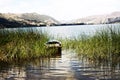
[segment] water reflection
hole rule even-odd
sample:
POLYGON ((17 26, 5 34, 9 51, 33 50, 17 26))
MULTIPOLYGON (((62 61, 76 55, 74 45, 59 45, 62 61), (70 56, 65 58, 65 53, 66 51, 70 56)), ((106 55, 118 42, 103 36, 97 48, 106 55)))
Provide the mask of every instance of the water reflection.
POLYGON ((13 64, 9 64, 1 63, 0 66, 0 80, 57 80, 55 79, 60 80, 119 80, 120 78, 120 65, 118 65, 113 69, 109 64, 109 66, 92 62, 91 60, 91 63, 88 59, 82 58, 84 59, 79 58, 74 51, 75 50, 63 50, 62 53, 61 57, 57 57, 51 58, 52 57, 47 58, 33 59, 35 60, 28 61, 24 61, 20 64, 15 63, 13 64))

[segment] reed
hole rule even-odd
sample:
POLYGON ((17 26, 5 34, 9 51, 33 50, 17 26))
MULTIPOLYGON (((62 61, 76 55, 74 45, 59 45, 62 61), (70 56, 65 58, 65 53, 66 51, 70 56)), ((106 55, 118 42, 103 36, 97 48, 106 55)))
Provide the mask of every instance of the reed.
POLYGON ((14 31, 12 30, 13 31, 6 29, 1 29, 0 32, 0 60, 6 61, 17 60, 24 60, 28 59, 33 58, 44 56, 47 56, 51 54, 46 54, 46 49, 44 45, 44 44, 49 38, 47 34, 48 33, 44 33, 41 31, 36 30, 38 29, 34 30, 33 29, 25 30, 19 29, 14 31))
POLYGON ((91 36, 88 36, 84 34, 79 36, 79 37, 72 39, 67 39, 62 41, 64 42, 62 42, 64 46, 63 47, 68 49, 69 48, 75 49, 78 54, 79 55, 83 57, 85 57, 89 59, 90 60, 103 62, 105 61, 113 63, 118 62, 120 62, 120 30, 118 26, 116 30, 116 27, 109 27, 106 29, 102 29, 98 31, 96 31, 95 35, 91 36))

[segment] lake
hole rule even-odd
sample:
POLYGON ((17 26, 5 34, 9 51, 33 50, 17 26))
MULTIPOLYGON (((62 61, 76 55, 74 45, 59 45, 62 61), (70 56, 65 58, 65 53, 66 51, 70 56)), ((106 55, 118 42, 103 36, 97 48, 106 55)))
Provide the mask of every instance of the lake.
POLYGON ((68 26, 60 26, 54 27, 56 26, 50 27, 45 28, 47 27, 41 27, 43 28, 39 27, 36 29, 44 31, 48 33, 49 33, 49 35, 53 36, 55 38, 70 38, 77 37, 82 34, 89 35, 90 36, 91 34, 91 36, 95 34, 96 31, 101 31, 99 30, 105 29, 109 27, 113 27, 111 28, 117 27, 120 25, 118 24, 106 24, 102 25, 82 25, 68 26))
MULTIPOLYGON (((0 80, 57 80, 55 79, 60 80, 120 80, 120 64, 119 64, 114 68, 110 66, 112 65, 103 65, 105 64, 99 66, 97 63, 90 62, 86 59, 83 59, 77 55, 75 51, 70 49, 67 50, 62 50, 62 55, 58 57, 52 57, 36 59, 28 61, 24 61, 20 63, 10 64, 4 63, 0 63, 0 80)), ((71 39, 80 35, 80 34, 84 34, 89 35, 91 36, 95 34, 95 32, 101 30, 101 29, 105 29, 109 27, 113 27, 111 25, 119 27, 119 24, 112 24, 110 25, 86 25, 68 26, 60 26, 54 27, 56 26, 50 27, 38 27, 32 28, 45 32, 45 33, 47 32, 50 36, 51 34, 51 39, 66 38, 71 38, 71 39)), ((13 28, 8 30, 13 30, 11 31, 18 29, 18 28, 13 28)), ((28 29, 29 31, 29 28, 19 28, 21 29, 27 30, 28 29)), ((113 28, 115 28, 114 26, 113 28)))
POLYGON ((14 31, 19 29, 24 30, 30 30, 28 29, 32 30, 31 29, 40 31, 41 33, 41 31, 46 33, 52 37, 50 38, 56 39, 61 38, 65 39, 66 38, 72 38, 77 37, 82 34, 89 35, 90 36, 94 35, 96 31, 101 31, 99 30, 105 29, 109 27, 113 28, 117 28, 117 30, 120 24, 102 24, 100 25, 78 25, 72 26, 74 25, 70 26, 54 26, 48 27, 50 26, 46 27, 34 27, 26 28, 28 27, 22 28, 11 28, 7 29, 13 31, 14 29, 14 31))

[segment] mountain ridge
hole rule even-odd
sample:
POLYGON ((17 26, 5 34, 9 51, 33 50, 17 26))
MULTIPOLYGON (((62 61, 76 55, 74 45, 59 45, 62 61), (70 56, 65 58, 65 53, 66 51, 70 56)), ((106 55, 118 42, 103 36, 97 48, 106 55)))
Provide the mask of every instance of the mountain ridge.
POLYGON ((37 13, 23 13, 19 14, 11 13, 0 13, 0 27, 22 27, 37 26, 45 26, 57 24, 60 22, 51 17, 46 15, 41 15, 37 13))
POLYGON ((5 28, 5 27, 9 28, 20 27, 29 27, 33 26, 31 27, 37 26, 35 27, 40 26, 60 26, 75 25, 82 25, 97 24, 107 24, 116 23, 120 23, 120 11, 116 11, 118 12, 113 12, 109 14, 99 15, 88 16, 83 18, 80 18, 65 22, 60 22, 51 17, 46 15, 42 15, 37 13, 17 13, 19 14, 11 13, 0 13, 0 28, 5 28))
POLYGON ((68 21, 71 23, 79 23, 92 24, 105 24, 116 23, 120 23, 120 11, 116 11, 118 12, 113 12, 109 14, 102 15, 98 15, 88 16, 83 18, 79 18, 74 20, 68 21))

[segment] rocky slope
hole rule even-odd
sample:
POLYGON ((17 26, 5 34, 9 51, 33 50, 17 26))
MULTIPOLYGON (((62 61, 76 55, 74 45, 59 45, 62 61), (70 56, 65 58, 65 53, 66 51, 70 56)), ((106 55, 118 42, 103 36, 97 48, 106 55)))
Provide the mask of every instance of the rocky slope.
POLYGON ((51 25, 59 26, 72 25, 76 25, 74 24, 78 25, 91 24, 105 24, 116 23, 120 23, 120 12, 112 12, 114 13, 104 15, 100 15, 90 16, 83 18, 81 18, 65 22, 61 22, 61 23, 51 17, 46 15, 42 15, 35 13, 25 13, 21 14, 7 13, 0 13, 0 28, 8 27, 12 28, 13 27, 23 27, 38 26, 53 26, 51 25))
POLYGON ((28 13, 20 14, 6 13, 0 13, 0 28, 7 27, 22 27, 27 26, 25 27, 29 26, 27 27, 32 26, 47 26, 50 25, 48 26, 52 25, 60 23, 59 22, 51 17, 50 16, 42 15, 35 13, 28 13))
POLYGON ((87 17, 74 20, 70 21, 72 23, 79 23, 92 24, 105 24, 116 23, 120 23, 120 12, 112 12, 114 13, 103 15, 99 15, 91 16, 87 17))

